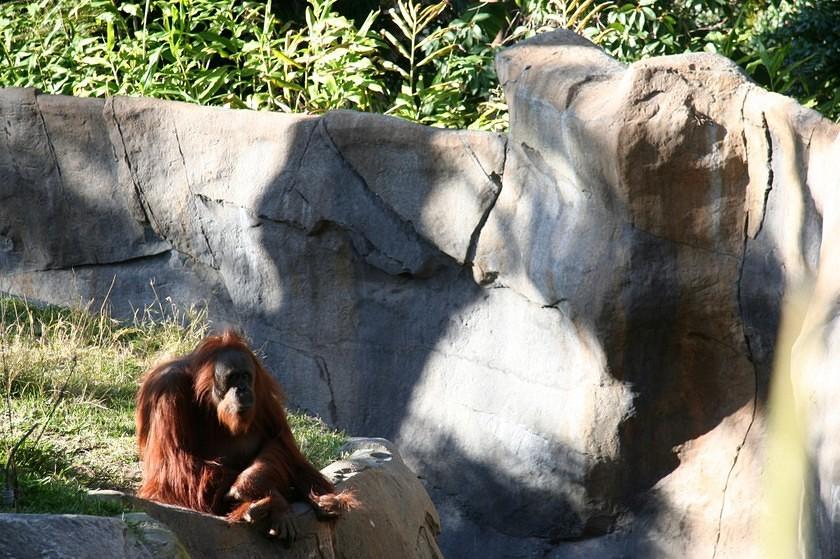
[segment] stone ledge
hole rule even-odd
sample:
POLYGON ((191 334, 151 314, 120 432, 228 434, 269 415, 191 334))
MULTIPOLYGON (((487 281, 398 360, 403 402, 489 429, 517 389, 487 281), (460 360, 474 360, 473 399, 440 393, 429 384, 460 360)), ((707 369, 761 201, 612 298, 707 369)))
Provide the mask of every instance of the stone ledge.
POLYGON ((222 518, 174 506, 160 504, 115 491, 95 492, 101 498, 118 499, 142 513, 126 513, 121 519, 75 515, 38 515, 0 514, 0 558, 71 557, 157 558, 206 557, 247 558, 264 557, 342 559, 373 557, 442 558, 436 539, 440 529, 438 513, 418 478, 404 463, 395 447, 387 439, 353 439, 342 450, 348 455, 322 471, 337 483, 337 488, 354 490, 363 506, 332 522, 318 521, 310 507, 303 503, 294 503, 292 512, 297 530, 297 540, 289 547, 266 537, 264 527, 245 524, 229 524, 222 518))

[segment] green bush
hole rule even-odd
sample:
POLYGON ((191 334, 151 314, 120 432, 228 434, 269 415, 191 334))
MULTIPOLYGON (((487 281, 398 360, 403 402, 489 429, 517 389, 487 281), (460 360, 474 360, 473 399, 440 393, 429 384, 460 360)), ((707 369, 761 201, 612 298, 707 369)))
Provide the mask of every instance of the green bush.
POLYGON ((840 119, 840 0, 800 0, 795 2, 786 1, 767 9, 764 14, 759 37, 762 47, 778 54, 779 63, 790 76, 779 88, 774 83, 772 89, 795 97, 808 106, 812 106, 832 119, 840 119))
POLYGON ((110 0, 55 1, 45 0, 29 4, 13 3, 1 7, 0 28, 7 65, 0 66, 0 83, 6 86, 35 86, 46 92, 86 96, 139 95, 242 108, 316 112, 345 105, 376 110, 374 99, 382 89, 372 78, 379 72, 372 57, 378 45, 365 26, 357 30, 350 21, 329 11, 333 1, 313 2, 307 12, 308 26, 296 30, 277 21, 268 3, 207 0, 171 2, 156 0, 144 3, 115 3, 110 0))
POLYGON ((438 18, 448 8, 445 1, 422 8, 411 2, 400 2, 384 16, 375 11, 359 24, 335 11, 335 0, 309 0, 303 24, 279 21, 270 2, 202 0, 172 2, 149 0, 145 4, 114 2, 110 0, 43 0, 28 4, 16 2, 0 6, 0 34, 4 64, 0 66, 0 86, 34 86, 48 93, 84 96, 139 95, 230 107, 313 113, 339 108, 390 113, 430 124, 468 126, 487 110, 484 97, 492 80, 492 50, 481 29, 476 11, 442 26, 438 18), (375 25, 381 22, 395 32, 375 25))
POLYGON ((651 56, 703 50, 720 53, 740 63, 752 78, 769 89, 793 96, 835 118, 840 112, 839 64, 840 4, 837 0, 742 0, 506 0, 497 2, 405 0, 258 2, 251 0, 195 0, 126 2, 115 0, 38 0, 34 2, 11 1, 0 5, 0 86, 35 86, 46 92, 84 96, 139 95, 239 108, 314 113, 340 108, 386 113, 435 126, 500 130, 506 128, 506 109, 492 64, 496 50, 534 34, 556 28, 569 28, 589 38, 618 59, 629 62, 651 56))

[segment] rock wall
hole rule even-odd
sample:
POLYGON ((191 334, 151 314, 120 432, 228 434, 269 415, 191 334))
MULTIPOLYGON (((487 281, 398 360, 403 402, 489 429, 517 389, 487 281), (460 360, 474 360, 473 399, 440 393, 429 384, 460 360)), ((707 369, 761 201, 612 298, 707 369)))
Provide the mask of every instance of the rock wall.
POLYGON ((813 403, 811 431, 816 549, 826 558, 840 552, 838 446, 832 437, 840 417, 829 402, 840 390, 831 373, 838 358, 839 250, 831 245, 840 232, 837 178, 830 166, 840 155, 839 127, 786 98, 759 89, 725 58, 698 54, 650 59, 625 67, 577 35, 557 31, 502 51, 496 62, 512 113, 509 135, 431 129, 383 116, 343 112, 311 117, 217 109, 135 98, 85 99, 45 96, 31 90, 0 90, 0 290, 61 304, 109 296, 117 315, 167 297, 182 305, 205 301, 215 322, 236 324, 254 340, 296 404, 353 433, 393 438, 411 467, 422 473, 443 517, 442 549, 450 556, 517 557, 760 557, 756 522, 761 504, 767 394, 783 294, 789 286, 816 285, 805 331, 818 334, 799 397, 813 403))

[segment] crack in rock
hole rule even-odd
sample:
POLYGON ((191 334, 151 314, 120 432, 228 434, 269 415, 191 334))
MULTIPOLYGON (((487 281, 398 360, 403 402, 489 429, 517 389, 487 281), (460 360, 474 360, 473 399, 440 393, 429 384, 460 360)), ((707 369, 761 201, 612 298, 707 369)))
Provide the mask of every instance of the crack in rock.
POLYGON ((214 199, 200 193, 194 193, 193 196, 206 204, 216 204, 226 208, 233 208, 244 212, 255 221, 260 223, 268 223, 283 226, 308 236, 317 236, 329 231, 338 231, 346 234, 350 241, 350 247, 359 259, 389 275, 414 277, 406 271, 398 274, 384 267, 378 266, 368 258, 372 255, 376 255, 393 263, 395 267, 405 268, 403 263, 378 250, 376 246, 361 232, 348 225, 338 221, 330 219, 319 220, 313 227, 308 227, 297 221, 290 219, 283 219, 255 213, 249 208, 221 199, 214 199))
MULTIPOLYGON (((464 138, 464 133, 460 131, 457 134, 458 139, 464 150, 489 181, 496 185, 501 190, 500 175, 494 171, 488 171, 484 166, 470 145, 464 138)), ((507 137, 502 136, 503 144, 504 142, 503 153, 502 171, 503 171, 507 155, 506 151, 507 145, 507 137)))
MULTIPOLYGON (((740 444, 736 448, 732 463, 725 480, 716 530, 716 535, 712 555, 712 559, 716 557, 719 547, 729 485, 742 449, 746 443, 756 418, 758 406, 760 377, 749 335, 746 329, 747 321, 745 315, 743 303, 743 289, 744 271, 746 264, 748 244, 750 240, 749 227, 750 219, 749 212, 745 212, 743 230, 743 242, 736 289, 736 299, 742 326, 747 358, 753 369, 754 390, 751 417, 740 444)), ((768 144, 766 165, 769 171, 762 211, 762 215, 755 236, 760 232, 766 216, 768 201, 774 178, 772 167, 772 141, 765 113, 761 111, 762 123, 768 144)), ((749 91, 744 97, 744 102, 741 109, 742 126, 744 122, 744 109, 749 91)), ((746 147, 746 138, 742 128, 742 132, 746 147)))
MULTIPOLYGON (((774 181, 773 160, 773 143, 772 136, 766 116, 766 112, 761 110, 761 127, 763 131, 766 144, 766 152, 765 156, 764 167, 768 172, 766 180, 765 188, 761 210, 761 215, 754 233, 750 235, 748 227, 747 232, 752 239, 757 238, 763 227, 765 221, 770 191, 772 190, 774 181)), ((748 99, 752 93, 752 89, 748 89, 744 95, 742 100, 740 109, 741 131, 741 139, 744 146, 747 169, 749 174, 749 163, 751 158, 750 149, 750 144, 747 137, 747 126, 755 126, 748 121, 746 114, 746 107, 748 99)), ((746 212, 747 216, 748 224, 755 221, 750 215, 748 207, 746 212)), ((747 200, 749 200, 750 190, 748 185, 747 196, 747 200)))
POLYGON ((699 252, 730 259, 739 259, 738 255, 724 251, 715 250, 711 248, 698 245, 687 242, 674 239, 653 233, 643 228, 632 222, 627 222, 627 225, 634 230, 639 232, 652 238, 664 242, 686 247, 699 252))
POLYGON ((298 163, 289 189, 295 191, 307 204, 311 206, 308 200, 298 188, 298 182, 312 141, 318 128, 319 124, 323 119, 322 118, 317 121, 315 125, 311 126, 305 142, 303 150, 298 160, 298 163))
MULTIPOLYGON (((178 150, 184 173, 184 178, 188 193, 194 197, 195 195, 189 179, 189 170, 185 158, 181 143, 176 120, 172 119, 172 124, 178 150)), ((204 241, 205 246, 210 256, 211 262, 210 266, 219 271, 219 265, 217 261, 216 255, 213 250, 206 230, 204 226, 204 221, 199 213, 196 211, 196 219, 198 223, 198 227, 204 241)))
MULTIPOLYGON (((171 248, 167 248, 151 254, 146 254, 113 260, 99 261, 92 263, 85 263, 57 268, 51 270, 68 270, 92 268, 103 266, 108 266, 129 265, 143 262, 144 261, 157 259, 162 256, 173 253, 171 248)), ((46 270, 37 270, 40 271, 48 271, 46 270)))
MULTIPOLYGON (((108 98, 103 107, 103 113, 110 109, 111 116, 122 147, 123 159, 129 171, 137 200, 145 220, 156 234, 171 245, 172 244, 164 233, 157 218, 154 214, 137 177, 136 172, 129 155, 123 132, 122 127, 117 116, 117 111, 114 105, 114 98, 108 98)), ((112 148, 116 156, 116 146, 112 143, 112 148)))
POLYGON ((41 273, 61 271, 69 271, 107 266, 127 265, 154 259, 170 253, 174 250, 170 247, 151 254, 145 254, 113 260, 107 260, 91 262, 84 262, 73 264, 67 264, 27 270, 22 270, 22 273, 41 273))
POLYGON ((351 248, 358 258, 373 267, 391 276, 407 277, 412 278, 416 277, 402 261, 380 250, 365 234, 346 224, 335 220, 320 220, 311 231, 307 231, 307 235, 319 235, 329 231, 338 231, 343 233, 349 238, 351 248), (393 263, 394 269, 390 269, 375 262, 377 258, 393 263), (398 268, 402 271, 394 272, 398 268))
POLYGON ((301 348, 279 340, 275 340, 276 344, 301 354, 309 358, 315 363, 318 368, 320 377, 325 383, 328 389, 330 400, 328 406, 332 425, 336 425, 338 420, 336 400, 334 389, 330 372, 325 358, 318 354, 305 350, 301 348))
POLYGON ((747 248, 750 237, 748 232, 749 224, 749 216, 745 215, 743 234, 743 249, 737 284, 737 299, 738 311, 744 330, 744 339, 748 361, 752 364, 754 379, 754 389, 751 418, 746 428, 741 443, 735 448, 735 455, 725 480, 716 531, 715 543, 713 548, 712 559, 716 557, 720 540, 724 514, 727 500, 727 493, 732 475, 738 462, 741 451, 746 443, 756 418, 758 406, 760 377, 749 336, 746 330, 746 322, 742 299, 742 286, 744 270, 747 256, 747 248))
MULTIPOLYGON (((330 134, 327 126, 326 119, 322 118, 319 122, 325 138, 328 142, 329 146, 354 177, 360 181, 364 191, 368 196, 374 206, 382 210, 384 214, 392 218, 401 227, 408 237, 414 236, 426 242, 438 252, 445 255, 431 240, 420 234, 414 226, 413 222, 404 218, 382 198, 379 194, 372 190, 367 182, 360 172, 347 160, 330 134)), ((387 257, 399 262, 399 258, 386 254, 387 257)), ((408 267, 403 264, 407 271, 408 267)))
POLYGON ((223 199, 213 199, 201 193, 194 193, 193 196, 206 204, 216 204, 226 208, 233 208, 244 212, 252 219, 260 224, 269 223, 286 227, 309 236, 317 236, 330 231, 338 231, 344 233, 349 238, 351 248, 358 258, 379 270, 389 275, 407 277, 415 277, 407 271, 396 273, 386 267, 379 266, 369 260, 372 255, 393 263, 395 268, 405 269, 404 263, 379 250, 375 244, 363 233, 349 225, 333 219, 326 219, 320 220, 310 227, 291 219, 282 219, 261 214, 254 213, 251 209, 223 199))
POLYGON ((483 213, 471 235, 467 251, 464 257, 464 266, 473 267, 481 234, 502 193, 503 183, 502 179, 507 160, 508 139, 503 136, 503 156, 501 168, 501 175, 493 171, 488 174, 473 151, 461 137, 461 143, 485 175, 489 181, 493 183, 496 187, 495 192, 492 199, 483 213))
POLYGON ((766 118, 766 114, 763 110, 761 114, 762 122, 762 126, 764 131, 767 144, 766 162, 765 164, 768 171, 767 182, 765 188, 762 209, 762 214, 755 235, 756 238, 762 230, 766 218, 768 202, 770 193, 773 188, 774 179, 773 158, 773 140, 769 125, 766 118))
POLYGON ((48 148, 53 159, 54 163, 59 179, 62 188, 62 192, 66 191, 66 187, 61 169, 52 139, 48 129, 44 115, 39 101, 40 93, 36 90, 34 94, 34 104, 40 120, 48 146, 48 148))

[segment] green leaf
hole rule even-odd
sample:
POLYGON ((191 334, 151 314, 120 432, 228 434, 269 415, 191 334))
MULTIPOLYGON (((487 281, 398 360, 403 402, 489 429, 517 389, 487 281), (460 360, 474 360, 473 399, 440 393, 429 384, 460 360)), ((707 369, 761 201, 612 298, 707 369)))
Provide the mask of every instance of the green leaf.
POLYGON ((378 9, 369 14, 357 32, 357 36, 362 37, 367 36, 370 31, 370 29, 380 13, 378 9))
MULTIPOLYGON (((413 21, 403 19, 394 9, 389 11, 389 15, 395 24, 403 34, 404 37, 410 41, 416 37, 416 35, 413 29, 414 26, 413 21)), ((382 30, 383 35, 387 33, 390 34, 387 30, 382 30)))
POLYGON ((233 53, 237 51, 241 48, 241 45, 234 41, 211 31, 202 31, 195 34, 208 44, 216 46, 220 51, 228 53, 233 53))
POLYGON ((383 60, 382 63, 383 68, 387 70, 396 72, 405 79, 409 79, 410 75, 403 69, 392 62, 391 61, 383 60))
POLYGON ((428 34, 424 39, 417 43, 416 48, 420 49, 424 49, 429 43, 433 43, 440 40, 443 35, 447 34, 451 30, 447 27, 442 27, 428 34))
POLYGON ((271 81, 272 85, 274 85, 282 89, 288 89, 292 91, 303 91, 303 88, 297 84, 278 78, 269 75, 268 77, 271 81))
POLYGON ((222 71, 214 71, 203 79, 196 82, 196 86, 200 87, 203 86, 205 81, 208 82, 202 91, 198 94, 197 98, 200 100, 206 100, 214 95, 227 81, 227 74, 224 69, 216 69, 222 71))
POLYGON ((397 50, 404 59, 409 60, 413 57, 409 54, 400 42, 387 30, 383 30, 382 34, 397 50))
POLYGON ((292 66, 296 68, 301 68, 302 66, 294 60, 288 56, 282 51, 278 49, 272 49, 271 52, 274 57, 280 60, 284 63, 288 65, 292 66))
POLYGON ((81 60, 84 64, 93 65, 103 65, 108 66, 108 60, 101 56, 84 56, 81 60))
POLYGON ((127 3, 119 6, 120 10, 132 16, 137 17, 140 12, 140 6, 137 4, 127 3))
POLYGON ((430 5, 421 10, 420 15, 417 19, 418 30, 423 30, 447 8, 449 4, 449 0, 443 0, 439 3, 430 5))
POLYGON ((452 44, 443 47, 431 53, 417 64, 417 67, 421 67, 429 63, 450 53, 450 52, 458 47, 458 45, 452 44))

